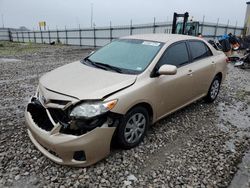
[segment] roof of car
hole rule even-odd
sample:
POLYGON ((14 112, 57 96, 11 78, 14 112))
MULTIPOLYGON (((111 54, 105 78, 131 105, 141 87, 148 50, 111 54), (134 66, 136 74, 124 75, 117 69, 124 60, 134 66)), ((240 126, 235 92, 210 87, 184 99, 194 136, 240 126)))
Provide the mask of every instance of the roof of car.
POLYGON ((200 40, 200 38, 192 36, 185 35, 173 34, 141 34, 139 35, 134 35, 123 37, 121 38, 124 39, 136 39, 145 40, 161 42, 166 43, 169 41, 175 42, 176 41, 191 39, 196 39, 200 40))

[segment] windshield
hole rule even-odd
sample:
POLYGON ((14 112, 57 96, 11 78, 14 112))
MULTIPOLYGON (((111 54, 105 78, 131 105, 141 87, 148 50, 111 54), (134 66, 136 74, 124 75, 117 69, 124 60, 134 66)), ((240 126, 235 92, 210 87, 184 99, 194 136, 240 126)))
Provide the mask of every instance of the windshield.
POLYGON ((87 58, 92 62, 93 62, 101 64, 102 66, 106 64, 110 67, 115 67, 120 69, 121 71, 122 69, 124 73, 139 73, 146 69, 146 68, 150 63, 156 55, 161 48, 163 44, 159 42, 156 42, 140 40, 122 39, 123 40, 118 40, 111 43, 107 45, 100 49, 90 56, 87 58))

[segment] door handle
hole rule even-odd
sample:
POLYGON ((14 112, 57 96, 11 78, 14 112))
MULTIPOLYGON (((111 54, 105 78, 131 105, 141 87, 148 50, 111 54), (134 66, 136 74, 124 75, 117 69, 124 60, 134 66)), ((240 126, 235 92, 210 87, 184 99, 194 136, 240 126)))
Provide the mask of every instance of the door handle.
POLYGON ((187 75, 193 76, 192 75, 193 71, 191 69, 189 70, 187 75))

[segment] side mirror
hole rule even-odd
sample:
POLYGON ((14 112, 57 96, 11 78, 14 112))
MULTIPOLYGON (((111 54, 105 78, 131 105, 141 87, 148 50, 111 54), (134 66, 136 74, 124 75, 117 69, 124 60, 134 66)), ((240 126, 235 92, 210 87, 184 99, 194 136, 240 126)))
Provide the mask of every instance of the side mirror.
POLYGON ((160 75, 175 75, 177 72, 177 67, 173 65, 169 65, 165 64, 167 65, 163 65, 159 68, 158 73, 160 75))

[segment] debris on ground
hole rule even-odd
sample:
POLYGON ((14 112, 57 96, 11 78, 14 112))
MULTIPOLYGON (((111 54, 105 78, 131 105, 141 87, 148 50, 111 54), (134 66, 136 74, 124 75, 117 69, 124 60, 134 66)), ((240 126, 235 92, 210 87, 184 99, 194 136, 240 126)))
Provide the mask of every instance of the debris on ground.
POLYGON ((27 46, 14 43, 2 45, 0 55, 0 114, 0 187, 78 187, 163 187, 228 187, 235 175, 241 176, 241 172, 238 168, 243 158, 250 149, 250 131, 249 92, 245 88, 249 88, 250 74, 249 70, 235 69, 230 63, 228 74, 217 100, 212 104, 206 104, 201 100, 163 119, 150 128, 145 140, 136 148, 129 150, 112 149, 110 156, 94 165, 87 168, 75 168, 58 165, 47 158, 37 150, 28 137, 24 120, 24 112, 28 99, 35 93, 39 77, 51 70, 62 65, 81 59, 93 50, 80 47, 57 45, 35 45, 34 50, 31 44, 27 46), (10 45, 14 46, 12 51, 10 45))

